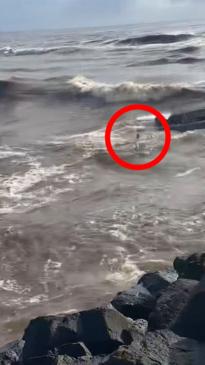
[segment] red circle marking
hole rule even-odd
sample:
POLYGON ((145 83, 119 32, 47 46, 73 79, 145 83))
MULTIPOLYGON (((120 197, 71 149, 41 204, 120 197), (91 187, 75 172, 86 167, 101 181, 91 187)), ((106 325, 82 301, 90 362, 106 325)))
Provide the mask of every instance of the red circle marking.
POLYGON ((105 142, 108 152, 114 161, 119 165, 124 168, 132 170, 144 170, 149 169, 159 164, 164 158, 168 152, 170 147, 171 141, 171 133, 169 125, 167 121, 163 115, 156 109, 150 106, 141 104, 131 104, 133 105, 128 105, 120 109, 113 114, 108 122, 105 133, 105 142), (162 125, 164 129, 165 135, 165 140, 164 145, 159 155, 152 160, 146 163, 140 164, 133 164, 121 159, 115 151, 112 146, 111 139, 111 135, 113 127, 115 123, 121 116, 131 111, 136 111, 134 110, 139 110, 148 112, 154 115, 159 121, 162 125))

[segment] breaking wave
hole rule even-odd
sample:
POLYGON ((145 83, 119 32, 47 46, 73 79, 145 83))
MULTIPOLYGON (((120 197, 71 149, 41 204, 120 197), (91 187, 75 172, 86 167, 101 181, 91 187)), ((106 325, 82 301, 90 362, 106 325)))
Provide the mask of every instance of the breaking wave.
POLYGON ((99 83, 95 81, 83 77, 78 76, 68 81, 68 92, 77 96, 84 95, 89 95, 97 98, 101 98, 108 102, 134 101, 139 100, 145 102, 153 100, 154 101, 161 101, 171 97, 184 96, 192 94, 199 93, 199 92, 204 94, 204 90, 195 89, 188 84, 173 84, 169 85, 163 84, 143 84, 135 82, 129 81, 114 85, 112 84, 99 83))
POLYGON ((182 83, 176 84, 148 84, 129 81, 116 84, 111 84, 98 82, 83 76, 78 76, 65 80, 46 80, 40 83, 29 84, 29 80, 22 80, 20 79, 8 81, 0 81, 0 97, 19 97, 40 96, 47 95, 45 96, 63 97, 67 100, 73 99, 92 98, 108 103, 113 103, 129 101, 139 101, 143 102, 154 101, 158 102, 166 100, 170 98, 187 97, 204 97, 205 93, 204 87, 199 85, 182 83))

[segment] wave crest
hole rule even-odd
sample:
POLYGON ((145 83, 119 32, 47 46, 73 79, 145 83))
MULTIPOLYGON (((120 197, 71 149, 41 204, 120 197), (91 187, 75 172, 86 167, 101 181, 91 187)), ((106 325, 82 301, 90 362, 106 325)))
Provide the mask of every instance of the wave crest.
POLYGON ((184 33, 186 34, 183 33, 179 34, 157 34, 149 35, 138 37, 126 38, 118 41, 117 44, 120 45, 131 45, 133 46, 139 44, 139 45, 158 44, 165 44, 186 41, 192 38, 193 36, 192 34, 184 33))
POLYGON ((96 82, 82 76, 77 76, 67 82, 69 92, 76 96, 81 96, 85 95, 94 97, 102 99, 107 102, 139 101, 143 102, 154 101, 162 101, 168 98, 173 97, 183 96, 201 93, 205 94, 203 90, 194 89, 193 87, 188 84, 173 84, 169 85, 163 84, 143 84, 130 81, 117 84, 108 84, 96 82))
POLYGON ((80 100, 84 98, 99 100, 106 103, 135 102, 162 102, 173 98, 188 97, 192 98, 197 97, 204 97, 205 91, 204 87, 200 87, 199 85, 185 84, 144 84, 131 81, 128 81, 117 84, 109 84, 100 82, 81 76, 76 76, 68 80, 62 79, 47 80, 33 83, 31 80, 21 80, 21 79, 6 81, 0 81, 0 97, 6 98, 6 99, 18 97, 22 98, 50 96, 64 100, 80 100))

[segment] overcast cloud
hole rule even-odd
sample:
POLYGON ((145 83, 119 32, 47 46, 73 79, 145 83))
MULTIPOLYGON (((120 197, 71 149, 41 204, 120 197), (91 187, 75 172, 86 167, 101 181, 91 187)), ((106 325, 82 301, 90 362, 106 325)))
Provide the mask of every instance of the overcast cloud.
POLYGON ((43 29, 86 26, 96 26, 135 23, 150 22, 165 20, 165 21, 174 20, 193 20, 205 18, 205 0, 0 0, 0 31, 31 29, 43 29))

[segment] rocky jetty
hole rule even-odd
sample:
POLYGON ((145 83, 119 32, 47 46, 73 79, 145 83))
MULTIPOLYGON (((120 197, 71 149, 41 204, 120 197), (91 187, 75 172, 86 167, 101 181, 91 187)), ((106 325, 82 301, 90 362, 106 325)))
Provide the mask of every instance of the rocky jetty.
MULTIPOLYGON (((200 110, 195 110, 186 112, 178 113, 172 115, 168 118, 168 122, 171 129, 177 131, 182 132, 191 131, 199 129, 204 129, 205 127, 205 109, 198 109, 200 110)), ((156 120, 156 125, 160 130, 162 127, 158 120, 156 120)))
POLYGON ((183 257, 176 257, 173 270, 163 272, 148 273, 141 277, 139 281, 126 291, 117 294, 110 304, 106 306, 72 314, 62 314, 55 316, 46 316, 33 319, 25 330, 23 338, 0 349, 0 365, 100 365, 201 365, 205 364, 205 253, 183 257))

